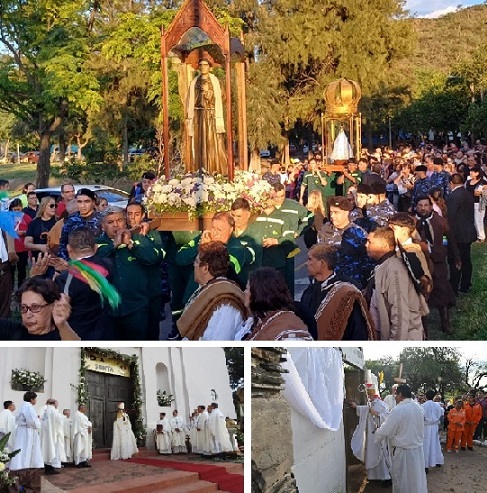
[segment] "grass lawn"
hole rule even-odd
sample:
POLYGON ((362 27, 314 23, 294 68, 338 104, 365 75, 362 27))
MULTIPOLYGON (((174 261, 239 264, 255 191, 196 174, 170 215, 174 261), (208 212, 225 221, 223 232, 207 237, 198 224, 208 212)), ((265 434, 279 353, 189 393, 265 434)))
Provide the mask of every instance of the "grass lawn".
POLYGON ((9 180, 10 184, 10 192, 14 195, 22 189, 23 185, 30 182, 35 183, 36 179, 36 164, 32 163, 0 163, 0 178, 9 180))
POLYGON ((428 317, 429 325, 429 340, 487 340, 487 243, 473 243, 472 248, 473 276, 473 286, 470 294, 464 294, 460 293, 457 299, 457 306, 451 310, 451 322, 454 333, 451 335, 447 335, 440 330, 440 323, 438 314, 435 308, 428 317))

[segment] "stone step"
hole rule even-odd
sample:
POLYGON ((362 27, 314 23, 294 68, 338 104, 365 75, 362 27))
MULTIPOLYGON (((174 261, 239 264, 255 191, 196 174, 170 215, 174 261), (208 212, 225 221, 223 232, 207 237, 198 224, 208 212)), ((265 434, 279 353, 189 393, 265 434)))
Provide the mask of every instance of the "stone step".
POLYGON ((103 483, 90 486, 86 485, 71 490, 67 493, 146 493, 171 492, 175 493, 179 491, 184 492, 204 493, 217 491, 218 487, 216 484, 200 481, 198 473, 193 473, 181 471, 172 471, 162 474, 157 474, 139 477, 125 480, 119 483, 103 483), (185 488, 193 485, 195 489, 183 489, 179 490, 176 488, 185 488), (195 487, 201 483, 201 490, 195 487))
MULTIPOLYGON (((107 448, 103 448, 101 449, 94 449, 93 451, 92 458, 89 462, 94 462, 110 460, 111 449, 107 448)), ((144 457, 153 453, 145 447, 141 447, 137 453, 132 456, 133 458, 140 457, 144 457)))
POLYGON ((151 490, 151 493, 211 493, 217 491, 220 493, 225 493, 218 490, 218 485, 214 483, 209 482, 200 480, 199 482, 182 485, 179 485, 172 488, 166 488, 154 490, 151 490))

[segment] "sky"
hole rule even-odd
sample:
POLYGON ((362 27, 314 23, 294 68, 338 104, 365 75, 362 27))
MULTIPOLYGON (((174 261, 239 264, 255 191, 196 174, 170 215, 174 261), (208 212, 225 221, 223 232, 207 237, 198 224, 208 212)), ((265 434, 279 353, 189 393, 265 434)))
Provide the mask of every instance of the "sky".
MULTIPOLYGON (((375 342, 364 344, 363 349, 364 355, 366 360, 375 360, 384 357, 391 356, 395 359, 405 347, 410 347, 417 344, 409 344, 406 342, 389 342, 383 341, 379 343, 375 342)), ((487 361, 487 342, 461 342, 449 344, 447 345, 458 349, 464 358, 473 358, 482 361, 487 361)), ((446 344, 441 343, 437 346, 445 346, 446 344)), ((424 347, 424 342, 418 345, 424 347)), ((429 344, 430 346, 434 346, 434 344, 429 344)))
POLYGON ((409 10, 410 14, 419 17, 424 17, 435 18, 457 10, 457 6, 467 7, 484 3, 484 0, 459 0, 455 1, 449 0, 406 0, 406 9, 409 10))

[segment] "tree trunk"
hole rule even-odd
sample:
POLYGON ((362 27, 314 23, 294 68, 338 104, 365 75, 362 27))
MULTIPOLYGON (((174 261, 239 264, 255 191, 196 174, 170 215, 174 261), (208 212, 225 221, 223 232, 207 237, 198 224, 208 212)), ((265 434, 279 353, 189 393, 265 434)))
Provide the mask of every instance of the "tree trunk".
POLYGON ((59 149, 59 161, 62 165, 64 163, 66 155, 66 145, 64 127, 61 127, 59 133, 59 145, 58 143, 59 149))
POLYGON ((40 145, 39 152, 40 152, 39 159, 37 165, 37 173, 36 188, 45 188, 49 186, 50 170, 50 139, 52 135, 52 130, 51 132, 50 127, 46 126, 45 130, 41 135, 40 145))

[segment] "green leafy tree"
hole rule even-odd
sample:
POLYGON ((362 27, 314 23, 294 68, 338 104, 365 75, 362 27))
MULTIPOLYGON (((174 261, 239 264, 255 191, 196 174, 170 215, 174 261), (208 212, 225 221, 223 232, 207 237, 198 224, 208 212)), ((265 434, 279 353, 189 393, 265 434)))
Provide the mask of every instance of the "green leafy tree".
POLYGON ((380 385, 381 394, 385 396, 389 394, 391 388, 394 383, 394 378, 398 376, 398 371, 399 363, 394 358, 390 357, 385 357, 378 360, 370 360, 366 362, 366 367, 371 370, 371 372, 379 378, 379 376, 382 372, 384 376, 381 386, 380 385))
POLYGON ((0 43, 4 55, 0 58, 0 108, 13 114, 16 118, 30 127, 38 135, 40 156, 37 168, 37 187, 47 186, 50 172, 50 145, 51 137, 68 116, 71 109, 85 110, 99 107, 101 100, 98 90, 99 86, 96 76, 87 66, 87 61, 90 50, 86 14, 89 10, 89 2, 65 0, 42 0, 32 1, 8 0, 2 2, 0 14, 0 43))
POLYGON ((230 384, 233 390, 243 384, 244 378, 244 348, 240 347, 225 347, 224 350, 226 358, 228 373, 229 371, 230 384))

